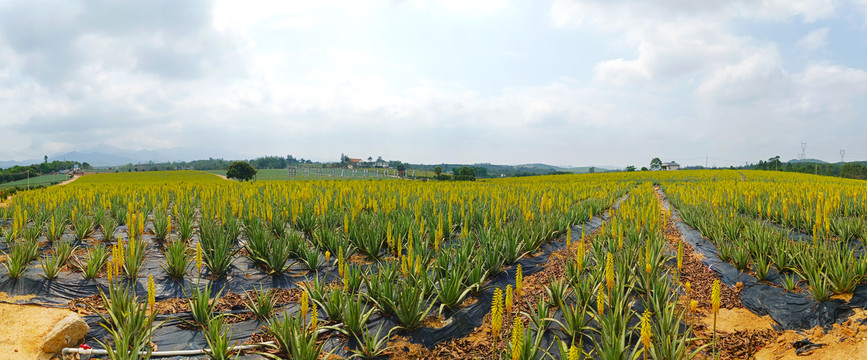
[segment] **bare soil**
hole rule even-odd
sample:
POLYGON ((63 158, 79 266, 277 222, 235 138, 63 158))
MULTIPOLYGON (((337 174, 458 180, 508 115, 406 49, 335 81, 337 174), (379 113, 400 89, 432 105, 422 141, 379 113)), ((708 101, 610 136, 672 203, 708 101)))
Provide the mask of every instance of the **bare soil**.
MULTIPOLYGON (((714 333, 713 316, 711 309, 711 288, 714 280, 719 280, 719 276, 701 262, 702 257, 687 243, 683 241, 683 236, 677 229, 673 220, 669 218, 663 232, 669 244, 675 249, 679 243, 683 243, 684 251, 683 268, 678 278, 684 286, 688 280, 691 285, 690 293, 680 297, 681 306, 688 309, 690 300, 696 300, 698 304, 697 312, 689 315, 685 320, 691 325, 696 339, 692 345, 697 348, 711 343, 715 332, 717 337, 716 348, 721 359, 745 359, 752 358, 754 354, 777 337, 778 333, 772 327, 775 323, 769 316, 759 317, 742 306, 739 296, 739 287, 732 288, 722 284, 720 297, 721 307, 717 315, 714 333)), ((660 202, 660 211, 663 212, 662 199, 658 186, 656 195, 660 202)), ((709 344, 704 350, 708 358, 713 349, 709 344)))
POLYGON ((819 327, 804 331, 786 331, 760 351, 755 354, 755 358, 761 360, 802 359, 867 359, 867 312, 863 309, 855 309, 854 314, 846 321, 840 324, 834 324, 830 330, 826 331, 819 327), (800 346, 800 351, 796 348, 795 343, 806 340, 815 345, 800 346))
POLYGON ((63 186, 68 184, 76 180, 82 176, 83 175, 78 174, 76 175, 75 175, 71 178, 56 185, 59 186, 63 186))
POLYGON ((22 359, 26 360, 37 359, 48 359, 51 355, 42 353, 40 348, 44 338, 60 320, 74 313, 64 309, 50 308, 33 305, 21 305, 5 303, 0 303, 0 359, 22 359))

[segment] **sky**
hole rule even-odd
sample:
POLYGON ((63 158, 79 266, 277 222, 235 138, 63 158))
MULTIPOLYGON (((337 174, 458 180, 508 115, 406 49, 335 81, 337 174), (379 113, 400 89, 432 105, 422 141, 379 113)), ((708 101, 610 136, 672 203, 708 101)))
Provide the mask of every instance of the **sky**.
POLYGON ((806 141, 806 157, 838 162, 843 148, 846 160, 867 160, 867 0, 478 0, 250 1, 152 0, 148 1, 0 0, 0 160, 21 160, 74 151, 164 151, 176 153, 179 161, 193 152, 222 157, 292 156, 335 162, 340 154, 424 163, 474 163, 620 166, 647 166, 654 157, 683 164, 729 166, 780 156, 782 160, 795 159, 806 141))

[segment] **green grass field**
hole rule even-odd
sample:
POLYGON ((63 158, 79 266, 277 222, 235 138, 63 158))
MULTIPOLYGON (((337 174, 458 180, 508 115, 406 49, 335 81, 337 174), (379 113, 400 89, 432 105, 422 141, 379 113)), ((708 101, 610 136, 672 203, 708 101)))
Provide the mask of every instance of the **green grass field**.
MULTIPOLYGON (((29 179, 29 183, 31 187, 43 186, 47 186, 67 180, 70 177, 67 175, 42 175, 44 176, 33 177, 29 179)), ((21 180, 10 182, 0 184, 0 188, 19 187, 26 187, 28 184, 28 179, 23 179, 25 180, 21 180)))

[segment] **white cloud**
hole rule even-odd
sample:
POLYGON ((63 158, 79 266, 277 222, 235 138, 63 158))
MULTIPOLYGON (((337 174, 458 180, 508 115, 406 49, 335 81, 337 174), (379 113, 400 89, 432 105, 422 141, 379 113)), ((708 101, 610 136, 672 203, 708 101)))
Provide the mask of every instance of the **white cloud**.
POLYGON ((851 99, 867 93, 867 71, 833 64, 810 64, 804 72, 795 76, 794 81, 801 93, 797 103, 801 111, 806 114, 824 114, 829 113, 841 115, 840 118, 845 118, 851 108, 851 99))
POLYGON ((699 98, 712 102, 735 105, 744 103, 760 101, 765 98, 778 96, 786 90, 788 79, 782 67, 782 62, 776 49, 772 47, 755 51, 738 63, 717 68, 705 78, 696 91, 699 98))
POLYGON ((615 59, 599 63, 594 69, 594 77, 597 81, 619 85, 628 85, 634 81, 654 81, 663 83, 688 77, 698 72, 735 61, 750 49, 746 40, 735 37, 726 33, 723 26, 717 22, 684 20, 677 22, 659 22, 645 27, 639 32, 629 35, 638 39, 638 57, 633 60, 615 59))
POLYGON ((820 50, 826 47, 828 43, 829 28, 823 27, 812 31, 803 37, 796 43, 795 47, 804 51, 815 51, 820 50))
POLYGON ((57 1, 49 12, 23 1, 0 5, 0 124, 9 143, 0 150, 0 158, 28 158, 106 144, 122 149, 221 148, 252 156, 286 153, 323 159, 335 158, 339 153, 380 153, 387 158, 430 162, 453 161, 600 163, 624 164, 651 152, 675 161, 679 155, 717 151, 752 160, 752 146, 777 147, 783 140, 773 138, 781 127, 794 124, 805 133, 842 132, 824 125, 849 122, 844 135, 854 138, 866 127, 852 122, 861 116, 854 104, 866 97, 867 72, 835 57, 827 41, 839 33, 833 19, 799 41, 807 66, 786 60, 779 34, 754 32, 743 23, 775 29, 818 27, 811 22, 838 18, 836 2, 820 0, 789 1, 591 0, 555 0, 539 10, 539 2, 480 1, 344 1, 305 2, 220 0, 216 2, 155 2, 154 7, 174 15, 163 17, 148 6, 57 1), (812 52, 823 49, 824 63, 814 60, 812 52))
POLYGON ((466 16, 487 16, 501 11, 509 6, 509 0, 477 0, 473 1, 459 0, 439 0, 439 3, 450 12, 456 14, 466 16))
POLYGON ((745 0, 747 1, 736 2, 734 7, 736 12, 743 17, 750 19, 756 19, 766 21, 782 21, 792 17, 799 16, 805 22, 810 23, 832 17, 836 13, 837 7, 836 1, 832 0, 771 0, 753 1, 745 0))

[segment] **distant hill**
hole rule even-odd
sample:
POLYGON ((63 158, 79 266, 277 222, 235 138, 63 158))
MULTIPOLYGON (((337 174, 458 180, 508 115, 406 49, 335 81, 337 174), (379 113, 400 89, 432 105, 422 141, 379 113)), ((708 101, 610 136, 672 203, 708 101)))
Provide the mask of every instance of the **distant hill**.
POLYGON ((828 162, 816 159, 805 159, 801 160, 797 159, 793 159, 788 161, 788 163, 794 163, 792 164, 799 163, 811 163, 828 164, 828 162))
MULTIPOLYGON (((215 153, 202 149, 196 149, 179 147, 154 151, 144 150, 135 151, 119 149, 108 145, 101 145, 90 148, 64 153, 49 155, 49 161, 62 160, 85 162, 95 167, 106 167, 130 164, 142 164, 150 162, 156 163, 190 161, 198 159, 220 158, 241 159, 246 158, 239 154, 222 151, 215 153)), ((43 163, 43 158, 18 161, 14 160, 0 161, 0 168, 7 168, 18 165, 22 166, 43 163)))
MULTIPOLYGON (((477 175, 481 177, 518 176, 541 175, 552 173, 566 172, 569 173, 588 173, 591 167, 587 166, 583 167, 564 167, 538 163, 514 165, 502 165, 486 163, 477 163, 473 164, 406 164, 410 169, 415 169, 432 171, 437 166, 441 166, 444 173, 449 173, 454 169, 466 166, 476 168, 477 175)), ((600 167, 594 166, 596 172, 602 172, 614 170, 612 167, 600 167)))

